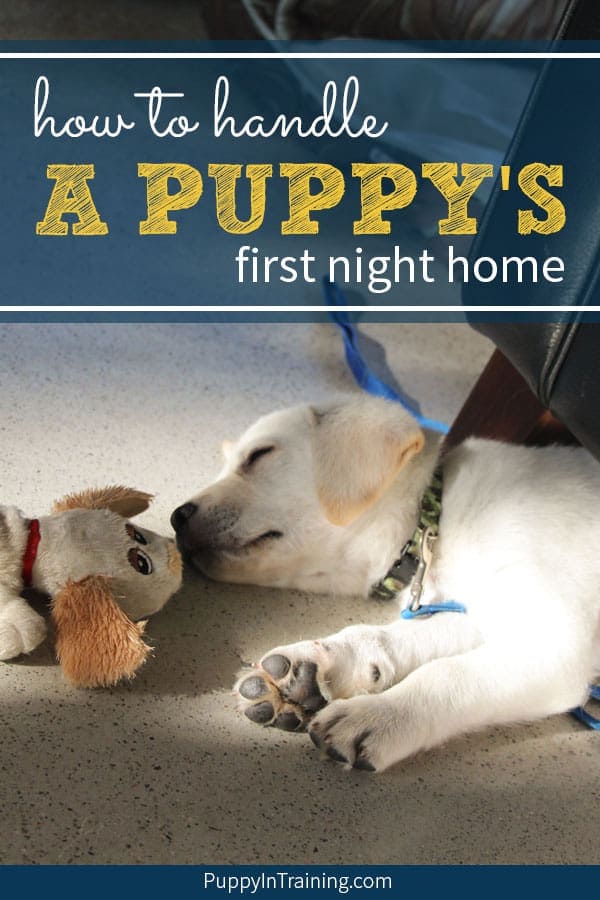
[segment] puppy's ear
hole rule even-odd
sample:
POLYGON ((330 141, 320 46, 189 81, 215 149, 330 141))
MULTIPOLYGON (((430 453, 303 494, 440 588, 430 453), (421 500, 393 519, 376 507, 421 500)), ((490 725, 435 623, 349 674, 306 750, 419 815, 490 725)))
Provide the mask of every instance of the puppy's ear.
POLYGON ((57 657, 68 680, 77 687, 93 687, 114 685, 123 678, 132 678, 151 652, 150 648, 142 639, 145 623, 133 623, 115 602, 108 580, 101 576, 91 576, 78 582, 69 582, 55 597, 52 604, 52 618, 55 630, 55 648, 57 657))
POLYGON ((313 410, 313 455, 318 497, 328 520, 334 525, 348 526, 381 497, 390 486, 399 472, 424 445, 424 436, 414 419, 394 402, 371 398, 367 398, 337 406, 323 411, 313 410))
POLYGON ((72 509, 108 509, 127 519, 134 517, 147 509, 154 495, 119 485, 113 485, 103 488, 95 488, 68 495, 55 503, 52 511, 56 513, 72 509))

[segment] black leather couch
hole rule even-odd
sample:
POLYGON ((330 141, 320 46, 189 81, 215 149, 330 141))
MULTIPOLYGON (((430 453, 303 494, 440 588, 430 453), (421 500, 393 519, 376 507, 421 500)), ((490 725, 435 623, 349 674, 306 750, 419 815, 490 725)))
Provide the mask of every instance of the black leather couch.
MULTIPOLYGON (((540 77, 525 109, 506 162, 514 169, 549 154, 542 149, 550 147, 553 161, 565 161, 565 185, 568 215, 560 240, 560 251, 568 277, 560 288, 559 301, 563 304, 600 305, 600 80, 597 75, 599 62, 594 61, 595 83, 590 83, 588 74, 578 68, 565 85, 562 67, 550 63, 540 77)), ((581 321, 583 317, 561 316, 560 311, 555 322, 472 322, 473 327, 490 338, 524 378, 541 403, 559 419, 579 441, 600 459, 600 325, 581 321)), ((492 197, 471 250, 472 258, 494 254, 494 248, 501 244, 516 255, 544 252, 545 241, 542 235, 515 236, 513 200, 499 189, 492 197)), ((595 0, 574 0, 567 9, 559 37, 563 40, 600 40, 600 4, 595 0)), ((549 289, 546 283, 511 288, 511 301, 533 306, 548 303, 549 289)), ((485 302, 490 304, 506 302, 506 286, 485 285, 485 302)), ((481 302, 481 287, 465 285, 464 297, 467 302, 481 302)), ((552 296, 556 298, 556 289, 553 285, 552 296)))

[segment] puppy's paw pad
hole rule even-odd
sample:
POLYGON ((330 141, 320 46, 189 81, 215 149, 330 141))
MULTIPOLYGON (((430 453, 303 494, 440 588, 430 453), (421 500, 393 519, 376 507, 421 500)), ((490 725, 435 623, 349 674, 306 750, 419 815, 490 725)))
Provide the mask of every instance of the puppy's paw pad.
POLYGON ((321 665, 326 662, 321 644, 316 641, 305 641, 277 648, 266 654, 253 672, 244 674, 237 683, 235 689, 239 696, 241 709, 250 720, 263 725, 271 725, 287 731, 304 731, 308 722, 316 712, 324 707, 327 701, 323 694, 326 685, 321 665))
POLYGON ((249 706, 244 709, 244 714, 252 721, 257 724, 270 724, 273 722, 275 715, 275 710, 273 704, 268 701, 262 701, 262 702, 249 705, 249 706))
POLYGON ((305 713, 300 707, 286 699, 271 680, 267 672, 257 669, 255 673, 241 678, 238 682, 235 689, 238 694, 241 708, 247 718, 254 723, 278 728, 287 731, 305 731, 307 717, 305 713))
POLYGON ((287 704, 277 717, 272 724, 279 729, 292 732, 300 730, 304 731, 306 728, 306 723, 302 711, 295 708, 291 705, 287 704))
POLYGON ((255 701, 261 698, 269 695, 269 687, 265 680, 260 675, 253 675, 242 680, 239 684, 237 689, 241 697, 245 699, 255 701))
POLYGON ((280 654, 272 654, 263 659, 261 666, 273 679, 278 680, 283 678, 288 674, 291 664, 290 660, 286 657, 280 654))
POLYGON ((319 687, 318 680, 318 667, 316 662, 308 659, 299 659, 295 661, 281 654, 270 654, 262 660, 260 664, 263 670, 267 672, 277 686, 280 693, 288 700, 299 705, 308 713, 313 713, 327 705, 319 687))

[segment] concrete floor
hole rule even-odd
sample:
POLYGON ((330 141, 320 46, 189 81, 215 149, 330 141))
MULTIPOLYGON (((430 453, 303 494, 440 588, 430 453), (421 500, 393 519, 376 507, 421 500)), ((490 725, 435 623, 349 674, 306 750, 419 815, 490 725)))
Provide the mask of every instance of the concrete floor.
MULTIPOLYGON (((277 643, 322 635, 354 622, 390 621, 396 611, 360 598, 351 601, 215 584, 189 572, 182 592, 148 625, 156 655, 130 685, 107 691, 80 692, 66 685, 47 645, 28 658, 0 665, 0 863, 285 863, 289 864, 394 863, 600 863, 598 846, 600 741, 565 715, 535 725, 471 735, 375 777, 344 770, 321 759, 307 737, 257 728, 238 714, 230 691, 237 670, 277 643)), ((343 363, 339 338, 332 326, 82 325, 7 325, 0 327, 0 430, 2 445, 2 503, 15 503, 32 515, 44 513, 57 495, 89 485, 120 480, 158 493, 155 506, 141 518, 150 527, 167 532, 169 511, 217 473, 220 441, 239 432, 257 415, 279 406, 354 389, 343 363)), ((389 367, 430 415, 451 420, 489 353, 489 345, 465 326, 384 326, 365 329, 387 347, 389 367)))

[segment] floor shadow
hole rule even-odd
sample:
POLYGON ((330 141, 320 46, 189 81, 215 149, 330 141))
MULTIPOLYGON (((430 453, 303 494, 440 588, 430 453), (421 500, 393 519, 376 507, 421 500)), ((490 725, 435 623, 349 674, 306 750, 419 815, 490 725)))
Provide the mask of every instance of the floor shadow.
POLYGON ((595 784, 599 772, 584 735, 562 734, 545 724, 534 727, 526 744, 513 732, 489 732, 408 761, 380 777, 352 771, 322 759, 307 737, 258 728, 236 717, 232 697, 207 698, 194 705, 186 698, 149 698, 140 704, 125 703, 113 692, 74 693, 69 700, 52 705, 46 697, 15 697, 0 709, 4 737, 0 745, 0 803, 12 813, 0 820, 0 843, 3 863, 194 864, 280 864, 282 857, 291 864, 592 863, 597 861, 595 784), (568 770, 554 762, 568 753, 568 770))
POLYGON ((250 665, 272 646, 269 630, 285 610, 286 631, 293 630, 297 621, 300 630, 304 605, 319 602, 296 592, 216 582, 209 579, 192 569, 186 568, 183 587, 162 611, 150 620, 147 627, 147 636, 154 649, 153 656, 131 683, 122 685, 114 690, 138 694, 197 696, 201 694, 231 689, 241 669, 250 665))
MULTIPOLYGON (((296 591, 215 582, 186 566, 182 588, 159 613, 148 620, 145 636, 153 651, 151 656, 130 682, 124 682, 109 690, 122 695, 187 696, 194 697, 216 691, 230 690, 241 669, 251 665, 273 646, 309 637, 317 638, 357 621, 381 621, 393 614, 388 604, 355 598, 341 603, 333 597, 304 594, 296 591)), ((54 652, 48 599, 38 596, 28 597, 36 610, 48 619, 48 636, 45 642, 32 653, 4 664, 33 672, 38 668, 58 667, 54 652)))
MULTIPOLYGON (((251 617, 252 610, 247 601, 248 591, 256 588, 218 583, 209 580, 193 569, 186 569, 182 588, 159 613, 148 619, 145 635, 153 650, 152 656, 131 682, 125 682, 112 689, 115 693, 134 694, 149 693, 160 695, 170 694, 196 696, 201 693, 230 688, 234 682, 238 671, 245 663, 232 642, 232 629, 235 624, 251 617)), ((48 598, 29 592, 26 598, 35 610, 46 618, 48 629, 47 639, 30 654, 5 663, 23 669, 35 669, 41 667, 57 667, 48 598)), ((265 600, 270 593, 274 606, 282 593, 265 589, 261 593, 265 600)))

